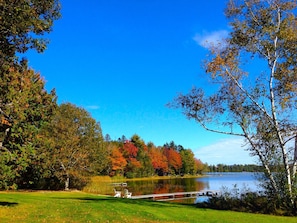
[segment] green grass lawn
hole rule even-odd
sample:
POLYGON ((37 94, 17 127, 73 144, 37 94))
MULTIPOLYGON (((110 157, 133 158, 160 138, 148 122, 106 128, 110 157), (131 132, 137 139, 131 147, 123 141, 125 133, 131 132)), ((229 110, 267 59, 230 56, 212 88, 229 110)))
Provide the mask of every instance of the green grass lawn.
POLYGON ((297 217, 282 217, 266 215, 252 214, 227 211, 220 211, 196 208, 194 205, 189 205, 151 201, 125 199, 94 195, 81 192, 0 192, 0 223, 10 222, 22 222, 23 223, 28 222, 32 223, 39 222, 53 222, 57 223, 68 222, 127 222, 131 223, 138 222, 207 222, 229 223, 252 222, 270 223, 274 222, 297 223, 297 217))

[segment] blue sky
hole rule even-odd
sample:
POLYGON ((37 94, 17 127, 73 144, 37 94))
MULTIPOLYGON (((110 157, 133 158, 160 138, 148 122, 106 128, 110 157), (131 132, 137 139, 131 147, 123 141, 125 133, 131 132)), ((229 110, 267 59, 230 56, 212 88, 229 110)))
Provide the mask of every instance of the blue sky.
POLYGON ((242 139, 207 132, 194 121, 186 119, 179 110, 170 109, 164 105, 173 100, 179 92, 186 93, 194 86, 207 86, 207 82, 203 78, 204 72, 201 66, 207 54, 206 41, 212 42, 222 38, 228 34, 228 24, 223 13, 226 4, 224 0, 211 0, 205 1, 187 0, 61 0, 62 8, 62 18, 56 22, 51 33, 47 37, 51 40, 47 50, 42 54, 38 54, 32 51, 26 54, 31 67, 40 73, 46 79, 46 86, 47 90, 56 89, 59 103, 70 102, 84 108, 90 112, 93 118, 100 122, 104 135, 109 134, 113 140, 125 135, 128 139, 134 134, 138 134, 146 143, 150 141, 157 145, 172 141, 194 151, 196 157, 210 164, 223 163, 227 164, 242 163, 253 163, 254 161, 241 147, 242 139))

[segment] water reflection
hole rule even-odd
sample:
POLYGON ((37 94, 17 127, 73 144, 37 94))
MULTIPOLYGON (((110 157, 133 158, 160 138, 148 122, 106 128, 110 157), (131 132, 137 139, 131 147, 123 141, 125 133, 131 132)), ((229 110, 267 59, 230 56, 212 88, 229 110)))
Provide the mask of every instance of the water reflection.
POLYGON ((207 187, 207 182, 199 181, 196 180, 196 178, 173 178, 169 179, 148 180, 138 181, 129 181, 128 184, 128 189, 133 192, 133 195, 152 194, 170 193, 179 192, 198 191, 202 190, 207 187))
MULTIPOLYGON (((147 180, 142 180, 128 181, 128 190, 131 191, 133 195, 156 194, 168 193, 181 192, 186 192, 206 190, 221 190, 224 188, 233 189, 235 185, 239 190, 243 190, 248 189, 251 191, 256 191, 258 187, 257 186, 255 176, 253 173, 212 173, 207 175, 203 177, 193 178, 173 178, 169 179, 147 180)), ((184 200, 183 203, 188 202, 193 204, 193 200, 189 201, 184 200)))
POLYGON ((235 185, 239 188, 247 187, 252 190, 256 190, 257 186, 255 177, 253 173, 211 173, 203 177, 195 178, 176 178, 166 179, 150 180, 146 180, 128 181, 128 189, 132 191, 134 195, 151 194, 169 193, 178 192, 198 191, 203 190, 220 190, 225 187, 232 189, 235 185))

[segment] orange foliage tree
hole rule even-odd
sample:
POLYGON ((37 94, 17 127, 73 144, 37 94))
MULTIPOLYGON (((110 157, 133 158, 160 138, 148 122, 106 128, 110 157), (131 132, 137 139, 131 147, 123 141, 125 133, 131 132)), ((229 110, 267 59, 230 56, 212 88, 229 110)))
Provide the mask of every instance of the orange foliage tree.
POLYGON ((163 175, 168 172, 168 162, 167 158, 159 148, 154 147, 149 150, 149 155, 151 159, 153 168, 154 168, 156 174, 157 173, 159 175, 163 175))
POLYGON ((112 174, 122 173, 124 169, 127 164, 127 162, 123 155, 118 147, 114 146, 112 146, 111 149, 110 157, 112 169, 112 174))
POLYGON ((196 158, 195 159, 195 171, 196 173, 200 173, 201 174, 205 167, 205 166, 201 160, 196 158))
POLYGON ((169 170, 172 172, 170 173, 179 174, 182 167, 182 161, 180 153, 175 150, 171 148, 164 148, 164 155, 167 157, 169 170))

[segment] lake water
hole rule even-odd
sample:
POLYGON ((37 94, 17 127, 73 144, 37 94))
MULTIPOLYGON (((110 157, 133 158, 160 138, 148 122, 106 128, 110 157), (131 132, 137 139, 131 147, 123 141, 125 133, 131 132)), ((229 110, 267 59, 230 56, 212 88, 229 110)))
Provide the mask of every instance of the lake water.
POLYGON ((258 183, 256 179, 255 173, 245 172, 236 173, 232 172, 227 172, 229 173, 210 173, 205 177, 195 179, 197 180, 204 183, 205 187, 204 189, 209 190, 220 190, 224 187, 231 189, 235 186, 239 189, 249 189, 252 191, 256 191, 258 188, 257 183, 258 183))
POLYGON ((202 177, 194 178, 174 178, 168 179, 128 181, 128 190, 134 194, 132 195, 153 194, 169 193, 178 192, 200 191, 203 190, 217 190, 221 191, 227 188, 230 190, 234 188, 234 185, 240 191, 247 189, 254 191, 258 190, 256 177, 255 179, 255 173, 244 172, 240 173, 209 173, 202 177))

